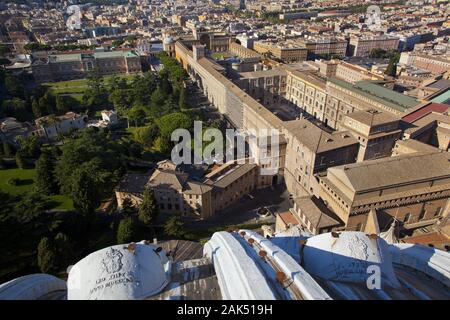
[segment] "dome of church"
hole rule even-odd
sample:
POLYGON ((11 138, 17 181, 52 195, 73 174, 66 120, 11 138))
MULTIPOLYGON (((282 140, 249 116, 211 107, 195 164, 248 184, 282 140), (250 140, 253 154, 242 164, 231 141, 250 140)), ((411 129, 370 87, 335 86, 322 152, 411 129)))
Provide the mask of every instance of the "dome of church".
POLYGON ((54 276, 47 274, 32 274, 20 277, 19 277, 0 285, 0 300, 32 300, 45 299, 58 296, 65 296, 66 292, 66 282, 54 276))
POLYGON ((111 299, 118 300, 133 300, 146 298, 158 293, 165 287, 170 280, 170 261, 168 260, 164 251, 151 244, 142 243, 135 243, 112 246, 95 252, 82 259, 70 269, 68 280, 68 300, 94 300, 98 299, 105 300, 111 299))
POLYGON ((323 279, 336 281, 365 283, 369 276, 377 272, 380 274, 382 283, 391 287, 398 287, 399 283, 396 277, 389 251, 388 244, 381 238, 375 235, 368 235, 362 232, 347 231, 339 233, 335 232, 320 234, 307 239, 307 242, 303 250, 303 264, 307 272, 323 279))

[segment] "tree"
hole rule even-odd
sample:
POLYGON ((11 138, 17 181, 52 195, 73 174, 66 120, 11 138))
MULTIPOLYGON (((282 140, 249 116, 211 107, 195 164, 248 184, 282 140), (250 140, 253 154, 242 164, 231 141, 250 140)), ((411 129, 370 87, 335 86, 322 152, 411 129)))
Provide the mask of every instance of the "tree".
POLYGON ((70 260, 72 256, 73 247, 71 242, 67 235, 61 232, 55 236, 55 243, 57 254, 57 265, 61 268, 65 268, 70 262, 70 260))
POLYGON ((24 47, 25 50, 30 51, 39 50, 40 47, 38 43, 32 42, 25 44, 24 47))
POLYGON ((184 222, 183 222, 180 214, 176 214, 168 219, 164 226, 164 231, 165 235, 170 236, 174 238, 179 239, 183 237, 185 233, 184 228, 184 222))
POLYGON ((3 153, 5 156, 6 157, 11 157, 15 155, 15 151, 13 147, 6 141, 5 141, 2 143, 3 147, 3 153))
POLYGON ((97 187, 92 175, 95 170, 96 169, 90 170, 83 168, 76 171, 72 178, 72 197, 74 208, 77 210, 89 221, 93 218, 95 213, 95 209, 99 206, 100 201, 98 192, 97 187))
POLYGON ((6 92, 12 96, 20 98, 23 98, 24 94, 24 89, 21 80, 17 77, 7 74, 4 79, 4 83, 6 90, 6 92))
POLYGON ((18 140, 20 147, 20 152, 21 150, 23 156, 27 158, 31 158, 35 159, 39 157, 40 153, 40 147, 41 145, 37 136, 31 136, 27 137, 19 136, 18 140))
POLYGON ((0 44, 0 55, 1 57, 5 57, 6 55, 10 53, 10 49, 5 45, 4 44, 0 44))
POLYGON ((129 120, 133 122, 136 128, 139 124, 141 124, 143 119, 145 119, 146 115, 145 111, 140 107, 136 106, 135 106, 130 109, 129 109, 127 113, 129 120))
POLYGON ((397 64, 399 60, 400 56, 400 54, 398 53, 396 53, 392 55, 389 61, 389 63, 386 69, 385 74, 389 75, 390 76, 396 76, 397 64))
POLYGON ((155 140, 154 145, 155 150, 165 155, 169 154, 170 150, 171 152, 172 142, 168 136, 160 136, 155 140))
POLYGON ((47 114, 54 114, 55 104, 53 97, 47 92, 41 97, 40 97, 38 101, 41 112, 42 114, 43 112, 43 111, 47 114))
POLYGON ((17 120, 22 121, 26 121, 27 119, 27 115, 28 113, 26 109, 26 102, 23 100, 19 98, 15 98, 8 100, 4 100, 2 104, 2 107, 4 111, 7 116, 15 117, 17 120))
POLYGON ((84 130, 77 132, 70 138, 65 141, 64 145, 60 148, 62 153, 56 166, 56 179, 61 188, 62 192, 67 195, 72 195, 72 190, 76 176, 77 170, 87 171, 95 185, 95 190, 101 197, 111 192, 112 186, 116 184, 121 177, 125 166, 124 155, 124 148, 117 142, 109 138, 105 132, 97 130, 93 128, 88 128, 84 130))
POLYGON ((161 74, 160 85, 161 91, 163 94, 164 95, 170 95, 172 92, 172 86, 170 82, 168 77, 169 77, 168 73, 162 71, 161 74))
POLYGON ((122 39, 117 39, 112 41, 112 46, 116 47, 120 47, 125 41, 122 39))
POLYGON ((47 152, 43 152, 39 158, 36 163, 36 189, 41 193, 46 195, 50 195, 56 192, 56 184, 54 174, 54 167, 53 160, 47 152))
POLYGON ((125 79, 119 79, 116 75, 110 79, 109 86, 109 95, 108 100, 113 104, 114 108, 119 114, 123 115, 129 107, 131 100, 129 92, 128 85, 125 79))
POLYGON ((53 242, 47 237, 45 237, 40 240, 37 250, 38 251, 37 255, 38 265, 40 269, 43 273, 51 273, 55 271, 57 262, 57 255, 55 246, 53 242))
POLYGON ((130 198, 128 197, 127 197, 123 200, 122 205, 122 207, 121 212, 124 217, 131 217, 135 212, 135 208, 130 198))
POLYGON ((29 192, 21 196, 20 200, 15 204, 13 212, 20 213, 16 220, 22 224, 38 220, 43 216, 47 207, 46 201, 42 195, 38 193, 33 192, 29 192))
POLYGON ((127 218, 123 219, 122 219, 119 224, 117 232, 117 243, 120 244, 132 242, 139 240, 137 239, 138 231, 137 226, 134 220, 130 217, 127 218))
POLYGON ((151 103, 152 107, 157 108, 159 108, 164 102, 166 98, 166 97, 159 85, 156 90, 152 93, 151 98, 151 103))
POLYGON ((38 101, 36 98, 33 98, 32 103, 32 111, 35 117, 35 118, 39 118, 43 116, 43 114, 38 101))
POLYGON ((60 95, 58 94, 56 97, 56 110, 57 110, 59 114, 65 114, 69 109, 66 103, 65 102, 64 98, 60 95))
POLYGON ((21 169, 24 169, 26 166, 26 161, 22 151, 20 150, 19 149, 16 153, 15 158, 17 167, 21 169))
POLYGON ((181 86, 180 93, 179 91, 179 96, 178 105, 181 111, 187 107, 186 102, 186 91, 184 87, 185 86, 181 86))
POLYGON ((180 112, 175 112, 177 113, 172 113, 164 116, 158 119, 157 124, 160 130, 161 135, 170 137, 172 133, 175 129, 182 128, 189 130, 193 128, 193 122, 191 118, 185 114, 180 112))
POLYGON ((98 68, 96 68, 88 74, 87 79, 88 79, 87 84, 88 89, 84 93, 83 98, 83 103, 91 112, 94 107, 96 108, 101 107, 106 105, 104 103, 108 101, 107 96, 107 92, 105 88, 103 83, 103 79, 100 74, 98 68))
POLYGON ((139 209, 138 216, 140 221, 146 225, 151 225, 156 219, 159 213, 158 207, 154 195, 153 191, 149 190, 150 189, 145 189, 143 195, 143 201, 140 206, 139 209))
POLYGON ((136 141, 140 143, 144 148, 148 149, 152 147, 155 140, 158 137, 159 133, 159 127, 154 124, 152 124, 149 126, 139 128, 138 127, 134 133, 134 137, 136 141))

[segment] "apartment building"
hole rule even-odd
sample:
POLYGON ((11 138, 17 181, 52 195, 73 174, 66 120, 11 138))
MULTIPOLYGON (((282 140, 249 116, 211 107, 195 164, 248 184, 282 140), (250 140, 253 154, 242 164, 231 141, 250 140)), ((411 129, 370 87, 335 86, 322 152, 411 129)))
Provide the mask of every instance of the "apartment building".
POLYGON ((370 210, 376 213, 381 226, 391 222, 393 218, 402 223, 405 228, 414 228, 431 224, 438 220, 442 215, 450 197, 450 170, 448 153, 414 153, 351 164, 329 168, 326 176, 319 177, 321 189, 320 196, 331 210, 336 213, 345 224, 347 230, 364 230, 370 210))
POLYGON ((32 65, 32 70, 35 81, 39 83, 46 82, 67 80, 85 78, 88 73, 96 68, 101 75, 120 74, 122 73, 127 74, 137 73, 142 72, 140 58, 134 51, 107 51, 105 52, 90 52, 74 53, 50 54, 46 60, 36 60, 32 65))
POLYGON ((178 213, 185 217, 200 219, 206 219, 227 208, 238 201, 245 195, 259 187, 259 169, 257 165, 250 163, 239 164, 235 162, 230 162, 207 170, 195 178, 188 168, 176 165, 169 160, 160 161, 153 173, 139 174, 126 174, 115 190, 118 207, 122 207, 123 202, 126 198, 130 199, 135 206, 139 206, 142 201, 144 189, 152 189, 161 214, 172 215, 178 213))
POLYGON ((399 126, 400 118, 385 112, 381 112, 374 110, 366 110, 362 111, 356 111, 349 114, 345 115, 344 119, 339 126, 339 130, 348 130, 358 141, 360 145, 357 162, 391 156, 392 150, 395 144, 396 140, 401 139, 402 132, 399 126))
POLYGON ((360 81, 366 80, 371 81, 371 80, 378 81, 383 81, 386 77, 383 75, 377 74, 370 71, 363 67, 343 61, 339 61, 336 67, 336 72, 335 77, 341 79, 345 81, 353 84, 360 81))
POLYGON ((351 36, 349 43, 349 51, 351 56, 360 57, 365 57, 369 56, 373 49, 381 49, 386 51, 393 50, 397 50, 399 43, 399 39, 400 38, 386 35, 376 36, 368 36, 365 35, 361 36, 351 36))
POLYGON ((30 42, 29 36, 28 35, 26 31, 11 31, 7 33, 13 46, 15 52, 21 54, 26 53, 24 46, 30 42))
POLYGON ((336 132, 330 133, 312 123, 304 118, 300 120, 289 121, 284 123, 284 134, 287 141, 284 174, 286 184, 288 191, 296 197, 314 195, 318 197, 320 193, 319 181, 317 175, 325 171, 330 167, 355 162, 357 157, 359 146, 358 141, 348 132, 336 132))
POLYGON ((327 95, 326 108, 323 118, 325 123, 332 128, 337 128, 339 123, 342 121, 345 115, 358 110, 366 110, 371 109, 397 116, 401 115, 408 110, 419 105, 421 102, 413 98, 394 91, 388 88, 384 87, 382 82, 368 81, 359 81, 354 84, 332 77, 327 79, 326 88, 327 95))
POLYGON ((377 74, 370 71, 363 67, 350 63, 340 60, 335 60, 333 59, 328 61, 326 60, 316 60, 315 63, 319 65, 319 73, 327 78, 331 77, 335 77, 337 78, 353 84, 360 81, 367 80, 381 81, 385 80, 385 76, 381 74, 377 74))
POLYGON ((339 227, 343 224, 338 217, 328 208, 325 205, 321 200, 314 196, 307 196, 303 197, 298 197, 293 199, 295 205, 288 211, 279 213, 276 217, 275 228, 275 232, 282 232, 294 226, 296 226, 303 230, 315 235, 323 233, 330 232, 335 228, 339 227))
POLYGON ((309 58, 324 57, 331 57, 342 58, 346 56, 348 42, 345 38, 333 37, 323 36, 325 37, 309 37, 300 41, 307 49, 309 58))
POLYGON ((417 68, 429 71, 434 74, 438 74, 446 72, 450 69, 450 59, 448 55, 431 55, 423 54, 412 52, 403 52, 400 58, 399 63, 407 66, 413 66, 417 68))
POLYGON ((273 69, 262 71, 246 72, 240 73, 239 86, 255 99, 267 106, 271 106, 276 105, 282 102, 286 93, 286 84, 287 74, 285 70, 281 68, 273 68, 273 69))
POLYGON ((303 61, 307 60, 308 52, 307 48, 303 45, 295 42, 285 42, 275 43, 264 41, 256 41, 254 44, 253 49, 257 52, 261 54, 266 54, 270 53, 274 57, 286 63, 299 61, 303 61))
POLYGON ((315 73, 311 72, 302 72, 292 69, 287 69, 286 99, 319 120, 324 121, 324 114, 327 97, 326 84, 326 80, 315 73))
POLYGON ((48 140, 53 140, 57 138, 59 134, 65 134, 71 131, 77 129, 82 129, 86 127, 88 123, 88 115, 80 115, 73 112, 68 112, 61 116, 50 115, 36 119, 35 122, 37 128, 32 134, 48 140))
MULTIPOLYGON (((442 113, 431 111, 427 112, 427 110, 433 110, 433 106, 437 104, 429 104, 429 108, 425 107, 412 114, 403 117, 403 121, 407 122, 408 124, 404 130, 403 135, 405 139, 415 139, 434 146, 444 151, 448 151, 450 147, 450 116, 446 113, 442 113)), ((446 105, 441 105, 445 108, 446 105)))

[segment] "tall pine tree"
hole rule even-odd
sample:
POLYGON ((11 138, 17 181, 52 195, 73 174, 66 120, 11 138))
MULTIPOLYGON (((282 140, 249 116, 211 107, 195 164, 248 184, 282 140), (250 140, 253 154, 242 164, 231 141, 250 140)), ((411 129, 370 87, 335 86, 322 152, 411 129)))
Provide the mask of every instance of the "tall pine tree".
POLYGON ((82 169, 72 176, 73 179, 72 184, 72 197, 74 208, 80 212, 88 221, 91 221, 95 214, 95 210, 99 204, 99 196, 96 184, 88 170, 84 170, 82 169))
POLYGON ((135 209, 131 200, 129 197, 127 197, 123 200, 122 204, 122 207, 121 212, 124 217, 130 217, 135 213, 135 209))
POLYGON ((133 218, 129 217, 128 218, 122 219, 119 224, 117 232, 117 243, 120 244, 127 243, 138 240, 137 237, 138 231, 137 226, 133 218))
POLYGON ((141 222, 147 226, 152 224, 156 219, 159 212, 157 204, 154 195, 153 191, 147 189, 146 188, 143 194, 143 201, 140 206, 138 215, 141 222))
POLYGON ((57 253, 53 241, 46 237, 45 237, 40 240, 37 250, 37 259, 38 265, 40 269, 43 273, 53 273, 57 268, 56 263, 57 265, 57 253))
POLYGON ((53 160, 47 152, 43 152, 39 158, 36 162, 36 187, 37 191, 41 193, 46 195, 50 195, 56 192, 56 184, 54 174, 54 165, 53 160))

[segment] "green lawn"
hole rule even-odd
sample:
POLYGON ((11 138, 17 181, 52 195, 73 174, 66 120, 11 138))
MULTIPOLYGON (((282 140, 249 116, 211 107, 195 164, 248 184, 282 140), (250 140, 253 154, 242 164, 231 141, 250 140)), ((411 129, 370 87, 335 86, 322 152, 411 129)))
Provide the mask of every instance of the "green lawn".
MULTIPOLYGON (((53 92, 58 93, 68 93, 66 94, 75 93, 83 93, 86 88, 87 88, 87 84, 88 80, 86 79, 79 79, 77 80, 73 80, 56 82, 44 83, 44 85, 49 87, 53 92)), ((136 75, 118 75, 118 77, 129 81, 136 75)), ((106 85, 113 76, 103 76, 104 82, 106 85)))
POLYGON ((6 191, 12 195, 18 195, 29 191, 32 187, 34 183, 35 173, 35 169, 9 169, 7 170, 0 170, 0 190, 6 191), (12 178, 17 178, 22 180, 22 185, 15 186, 8 184, 8 180, 12 178))
MULTIPOLYGON (((27 192, 32 190, 34 186, 34 181, 36 173, 35 169, 21 169, 16 168, 10 169, 0 170, 0 190, 7 192, 12 195, 19 195, 27 192), (21 180, 19 185, 15 186, 8 183, 11 178, 16 178, 21 180)), ((68 197, 64 195, 55 195, 48 197, 50 203, 51 209, 58 210, 73 210, 73 205, 72 200, 68 197)))

